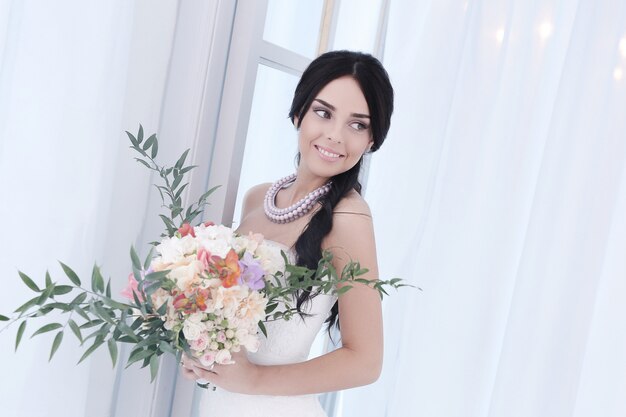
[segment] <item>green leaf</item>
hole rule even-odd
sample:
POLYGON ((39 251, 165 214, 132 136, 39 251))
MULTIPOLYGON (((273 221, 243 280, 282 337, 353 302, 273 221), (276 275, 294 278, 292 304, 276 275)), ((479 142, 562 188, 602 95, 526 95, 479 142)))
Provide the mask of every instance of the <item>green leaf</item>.
POLYGON ((136 161, 142 164, 148 168, 151 169, 153 168, 149 165, 149 163, 139 158, 134 158, 136 161))
POLYGON ((62 311, 65 312, 72 310, 72 308, 69 304, 65 303, 57 302, 52 302, 54 303, 49 303, 44 306, 45 307, 53 309, 57 309, 62 311))
POLYGON ((131 365, 136 362, 144 359, 154 354, 154 352, 150 350, 149 350, 137 349, 139 350, 134 350, 132 354, 130 356, 127 362, 126 367, 127 368, 131 365))
POLYGON ((184 190, 189 184, 190 183, 184 183, 177 191, 175 195, 175 198, 178 199, 181 195, 184 190))
POLYGON ((203 202, 207 197, 220 187, 219 185, 210 189, 199 197, 198 202, 199 203, 203 202))
POLYGON ((95 340, 93 345, 86 350, 80 359, 77 363, 78 364, 79 364, 104 343, 103 341, 99 340, 95 340))
POLYGON ((32 290, 38 292, 42 292, 32 279, 22 272, 18 271, 19 274, 23 282, 32 290))
POLYGON ((167 275, 172 271, 168 269, 169 270, 165 270, 153 272, 150 273, 145 276, 145 281, 154 281, 158 280, 160 281, 167 277, 167 275))
POLYGON ((75 272, 68 266, 61 262, 59 262, 62 268, 67 276, 74 285, 79 286, 81 285, 81 282, 79 278, 75 272))
POLYGON ((88 321, 90 321, 90 319, 89 317, 83 309, 77 305, 74 305, 73 310, 83 318, 88 321))
POLYGON ((86 292, 83 292, 75 297, 70 303, 70 304, 74 305, 78 305, 84 302, 88 295, 86 292))
POLYGON ((23 313, 33 306, 37 304, 37 302, 40 297, 41 296, 36 296, 25 303, 19 307, 13 312, 16 312, 23 313))
POLYGON ((121 310, 125 310, 129 308, 132 308, 132 306, 127 304, 121 303, 114 300, 109 297, 103 297, 102 300, 105 304, 111 307, 121 310))
POLYGON ((130 132, 126 131, 126 133, 128 136, 132 144, 137 147, 139 144, 139 143, 135 137, 130 132))
POLYGON ((337 289, 337 295, 341 295, 345 293, 351 289, 353 287, 349 285, 345 285, 337 289))
POLYGON ((155 379, 157 375, 159 367, 159 359, 158 357, 155 353, 150 359, 150 365, 151 381, 152 383, 155 379))
POLYGON ((53 283, 52 285, 46 288, 42 293, 37 301, 38 306, 39 305, 43 305, 52 294, 55 289, 55 285, 53 283))
POLYGON ((108 310, 104 308, 99 304, 94 303, 93 306, 98 316, 107 322, 113 325, 115 325, 116 324, 109 313, 109 310, 108 310))
POLYGON ((265 326, 263 322, 261 321, 259 321, 258 325, 262 333, 267 337, 267 331, 265 326))
POLYGON ((92 290, 96 292, 104 292, 104 280, 101 274, 100 270, 98 266, 94 264, 92 271, 92 290))
POLYGON ((37 335, 51 331, 62 327, 62 325, 58 323, 51 323, 43 326, 34 333, 31 337, 32 338, 37 335))
POLYGON ((159 350, 161 350, 163 352, 172 353, 170 354, 176 355, 176 350, 167 342, 162 340, 162 341, 159 342, 159 350))
POLYGON ((171 189, 174 190, 175 190, 180 183, 184 177, 183 175, 178 175, 180 176, 175 177, 174 181, 171 186, 171 189))
POLYGON ((144 151, 148 150, 152 145, 155 139, 156 135, 154 134, 147 139, 142 148, 143 148, 144 151))
POLYGON ((70 319, 69 318, 68 323, 71 329, 75 335, 80 342, 83 343, 83 340, 82 335, 80 329, 74 320, 70 319))
POLYGON ((66 294, 70 292, 74 289, 74 287, 67 285, 58 285, 60 286, 55 286, 53 292, 54 295, 61 295, 66 294))
POLYGON ((58 332, 54 339, 51 349, 50 355, 49 357, 49 361, 51 360, 57 350, 63 339, 63 331, 59 331, 61 332, 58 332))
POLYGON ((112 366, 115 367, 118 355, 118 350, 116 341, 113 339, 109 339, 108 342, 108 346, 109 352, 112 362, 112 366))
POLYGON ((20 325, 17 332, 15 346, 15 351, 16 351, 18 347, 24 333, 26 326, 27 323, 25 319, 20 325))
POLYGON ((45 278, 45 283, 46 287, 48 287, 53 284, 52 283, 51 277, 48 271, 46 271, 45 278))
POLYGON ((144 133, 143 127, 140 123, 140 125, 138 133, 137 140, 139 144, 143 141, 144 133))
POLYGON ((10 320, 9 318, 3 315, 0 315, 0 321, 6 321, 10 320))
POLYGON ((155 135, 155 138, 154 143, 151 150, 151 156, 153 159, 156 158, 158 151, 158 142, 155 135))
POLYGON ((130 253, 132 264, 137 270, 141 270, 141 263, 139 258, 133 246, 131 246, 130 253))
POLYGON ((145 270, 149 269, 150 265, 152 261, 154 252, 154 248, 150 248, 150 250, 146 257, 143 265, 143 269, 145 270))
POLYGON ((184 174, 193 169, 199 166, 195 165, 191 165, 186 167, 181 170, 180 169, 180 174, 184 174))
POLYGON ((95 319, 91 320, 88 319, 88 321, 79 326, 79 328, 84 330, 85 329, 93 327, 101 324, 105 322, 104 321, 99 319, 95 319))
POLYGON ((105 293, 106 297, 110 298, 111 296, 111 279, 109 278, 107 282, 105 293))
POLYGON ((182 167, 187 156, 190 151, 190 149, 188 149, 184 151, 184 153, 180 156, 175 165, 175 168, 179 169, 182 167))
POLYGON ((121 332, 125 334, 135 342, 138 342, 140 339, 136 336, 131 327, 129 327, 125 322, 121 321, 117 323, 116 328, 120 330, 121 332))

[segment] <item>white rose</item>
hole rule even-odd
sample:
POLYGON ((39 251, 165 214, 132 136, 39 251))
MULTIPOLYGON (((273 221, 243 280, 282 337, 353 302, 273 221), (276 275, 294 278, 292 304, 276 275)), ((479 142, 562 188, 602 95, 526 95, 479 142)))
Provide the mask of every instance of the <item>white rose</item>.
POLYGON ((208 226, 200 225, 194 229, 197 238, 202 241, 209 240, 221 240, 230 243, 233 237, 234 233, 232 229, 222 225, 214 225, 208 226))
POLYGON ((215 362, 219 364, 232 364, 235 362, 231 360, 231 355, 230 351, 226 349, 221 349, 223 350, 219 350, 215 358, 215 362))
POLYGON ((193 253, 197 251, 198 245, 198 240, 189 234, 183 237, 179 240, 179 244, 180 250, 183 254, 188 255, 193 253))
POLYGON ((220 257, 225 258, 228 253, 231 249, 231 245, 227 241, 221 240, 202 240, 202 246, 206 249, 212 254, 220 257))
POLYGON ((185 321, 183 328, 183 333, 188 341, 193 341, 197 339, 201 336, 203 330, 203 326, 199 323, 189 322, 191 321, 185 321))
POLYGON ((197 313, 190 314, 187 318, 186 320, 189 322, 198 324, 201 323, 202 320, 204 316, 205 315, 201 312, 195 312, 197 313))
POLYGON ((178 262, 184 258, 184 253, 181 246, 178 238, 174 237, 170 238, 164 238, 159 245, 156 246, 156 250, 161 256, 160 261, 164 263, 174 263, 178 262))

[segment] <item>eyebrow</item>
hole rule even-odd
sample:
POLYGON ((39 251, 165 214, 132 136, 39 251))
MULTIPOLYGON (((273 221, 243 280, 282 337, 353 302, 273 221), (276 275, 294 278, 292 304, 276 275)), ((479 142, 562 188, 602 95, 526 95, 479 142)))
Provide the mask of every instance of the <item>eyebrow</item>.
MULTIPOLYGON (((331 109, 333 111, 337 110, 336 109, 334 106, 327 102, 321 99, 315 98, 314 101, 316 101, 331 109)), ((370 116, 366 114, 356 113, 351 113, 352 118, 353 117, 364 118, 370 118, 370 116)))

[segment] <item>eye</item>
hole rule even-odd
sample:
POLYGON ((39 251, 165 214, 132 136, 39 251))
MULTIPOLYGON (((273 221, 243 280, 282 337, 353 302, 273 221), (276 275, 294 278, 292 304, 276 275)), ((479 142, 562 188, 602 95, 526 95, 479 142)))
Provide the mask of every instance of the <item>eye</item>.
POLYGON ((317 108, 313 110, 319 117, 326 119, 330 119, 331 114, 330 113, 328 110, 321 108, 317 108))
POLYGON ((352 127, 352 128, 358 131, 363 131, 368 129, 369 127, 369 126, 361 122, 354 122, 349 125, 352 127))

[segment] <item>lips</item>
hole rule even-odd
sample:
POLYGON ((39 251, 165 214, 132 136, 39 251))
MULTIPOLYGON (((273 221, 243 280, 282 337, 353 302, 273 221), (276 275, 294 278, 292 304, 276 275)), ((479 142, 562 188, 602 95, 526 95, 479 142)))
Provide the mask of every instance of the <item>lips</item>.
POLYGON ((329 161, 336 161, 344 157, 344 155, 338 153, 332 150, 318 145, 314 145, 319 154, 322 159, 329 161))

